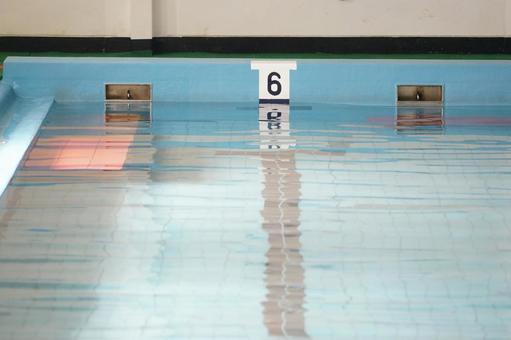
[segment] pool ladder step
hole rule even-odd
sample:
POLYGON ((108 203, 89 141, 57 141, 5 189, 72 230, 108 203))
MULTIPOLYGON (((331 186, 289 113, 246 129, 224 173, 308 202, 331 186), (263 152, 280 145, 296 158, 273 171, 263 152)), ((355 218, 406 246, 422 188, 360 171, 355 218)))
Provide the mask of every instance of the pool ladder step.
POLYGON ((443 85, 397 85, 397 104, 407 106, 443 106, 443 85))
POLYGON ((152 88, 151 84, 105 84, 105 122, 109 123, 130 122, 144 122, 151 121, 152 97, 152 88))

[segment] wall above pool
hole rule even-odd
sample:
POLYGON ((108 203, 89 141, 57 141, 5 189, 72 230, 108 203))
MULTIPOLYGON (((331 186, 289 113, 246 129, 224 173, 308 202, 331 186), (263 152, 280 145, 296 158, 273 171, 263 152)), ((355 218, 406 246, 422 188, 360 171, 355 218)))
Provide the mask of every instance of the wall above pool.
MULTIPOLYGON (((153 101, 187 102, 258 102, 259 80, 258 70, 251 70, 251 60, 231 59, 93 58, 52 58, 10 57, 5 62, 3 83, 12 87, 17 96, 29 98, 40 97, 53 97, 57 101, 102 101, 104 97, 104 87, 106 83, 152 83, 153 101)), ((380 105, 391 106, 396 104, 396 85, 443 85, 445 105, 511 105, 511 61, 371 60, 296 60, 297 66, 290 74, 290 102, 313 103, 338 103, 364 105, 380 105)))

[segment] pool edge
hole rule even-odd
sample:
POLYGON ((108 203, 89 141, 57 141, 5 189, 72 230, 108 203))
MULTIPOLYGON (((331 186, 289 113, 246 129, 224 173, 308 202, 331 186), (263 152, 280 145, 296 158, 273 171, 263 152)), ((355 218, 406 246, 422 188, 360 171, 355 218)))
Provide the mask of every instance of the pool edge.
POLYGON ((0 118, 5 114, 11 114, 5 128, 6 132, 5 139, 6 143, 0 146, 0 158, 2 161, 0 164, 0 198, 2 197, 11 180, 37 135, 42 124, 54 102, 54 98, 44 98, 25 100, 16 96, 12 88, 0 81, 0 118))

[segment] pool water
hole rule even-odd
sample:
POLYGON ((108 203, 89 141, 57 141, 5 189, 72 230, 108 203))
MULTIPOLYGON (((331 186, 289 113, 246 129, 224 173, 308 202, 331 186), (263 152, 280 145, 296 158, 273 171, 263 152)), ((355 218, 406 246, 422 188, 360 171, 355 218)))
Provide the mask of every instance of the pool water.
POLYGON ((338 339, 343 338, 510 338, 511 328, 511 107, 407 108, 313 104, 290 106, 283 122, 259 122, 258 105, 233 103, 212 104, 153 103, 152 122, 105 122, 104 103, 54 104, 36 139, 0 201, 0 328, 3 339, 76 339, 269 338, 273 337, 338 339))

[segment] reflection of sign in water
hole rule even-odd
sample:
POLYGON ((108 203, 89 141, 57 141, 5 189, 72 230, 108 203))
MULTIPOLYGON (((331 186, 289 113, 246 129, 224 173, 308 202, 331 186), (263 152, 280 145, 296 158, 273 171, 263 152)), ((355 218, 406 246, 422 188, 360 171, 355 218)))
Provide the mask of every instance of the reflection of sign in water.
MULTIPOLYGON (((270 336, 300 338, 308 338, 305 319, 305 307, 306 299, 305 280, 306 272, 302 253, 301 232, 301 175, 297 168, 296 154, 328 157, 327 158, 343 156, 344 151, 295 150, 296 140, 290 133, 290 107, 286 105, 261 105, 259 109, 260 149, 251 151, 244 149, 239 151, 229 150, 215 153, 222 156, 256 157, 260 159, 262 172, 264 177, 263 182, 262 196, 264 203, 261 210, 262 228, 267 235, 268 249, 265 254, 266 259, 264 277, 266 292, 263 307, 264 324, 270 336)), ((347 148, 347 143, 341 143, 330 148, 347 148)))
POLYGON ((290 110, 290 106, 286 104, 261 104, 259 107, 259 121, 276 122, 289 122, 290 110))
POLYGON ((288 150, 261 152, 261 162, 264 174, 264 188, 262 192, 264 200, 264 206, 261 212, 263 220, 263 228, 268 235, 269 248, 266 254, 266 261, 265 280, 267 291, 264 307, 264 321, 270 335, 275 336, 306 337, 304 308, 305 298, 305 270, 303 266, 303 257, 301 253, 300 230, 300 220, 301 176, 297 171, 294 151, 288 150))
POLYGON ((134 122, 147 122, 151 121, 151 102, 148 101, 144 102, 133 102, 126 101, 122 102, 117 102, 111 103, 107 102, 105 105, 105 123, 134 122))
POLYGON ((442 133, 444 126, 444 122, 443 107, 398 107, 396 118, 396 130, 401 133, 412 133, 416 134, 429 133, 442 133))
MULTIPOLYGON (((263 314, 265 326, 271 336, 308 338, 305 325, 305 269, 303 265, 304 260, 301 253, 300 226, 301 175, 296 168, 296 153, 311 154, 305 150, 298 151, 291 148, 296 145, 296 141, 290 134, 290 109, 288 105, 263 105, 259 107, 260 150, 251 152, 244 150, 237 155, 244 157, 251 155, 260 158, 264 179, 264 186, 262 192, 264 203, 261 213, 263 230, 267 233, 268 247, 266 254, 265 284, 267 292, 263 304, 263 314)), ((225 154, 231 157, 237 153, 231 150, 225 154)))
POLYGON ((290 109, 288 105, 271 104, 273 105, 261 105, 259 108, 259 120, 260 142, 260 149, 288 149, 292 146, 296 145, 295 140, 290 135, 290 124, 289 120, 290 116, 290 109))
POLYGON ((304 312, 305 292, 305 271, 302 265, 304 259, 301 254, 300 231, 300 216, 301 176, 296 170, 295 151, 287 149, 295 145, 295 140, 290 135, 290 110, 288 105, 268 105, 259 107, 260 140, 260 148, 267 151, 261 153, 262 168, 264 173, 264 188, 262 192, 264 201, 264 206, 261 212, 263 220, 263 228, 268 234, 269 249, 266 254, 267 262, 265 277, 267 292, 266 299, 264 303, 264 321, 270 335, 275 336, 308 337, 305 328, 304 312))

